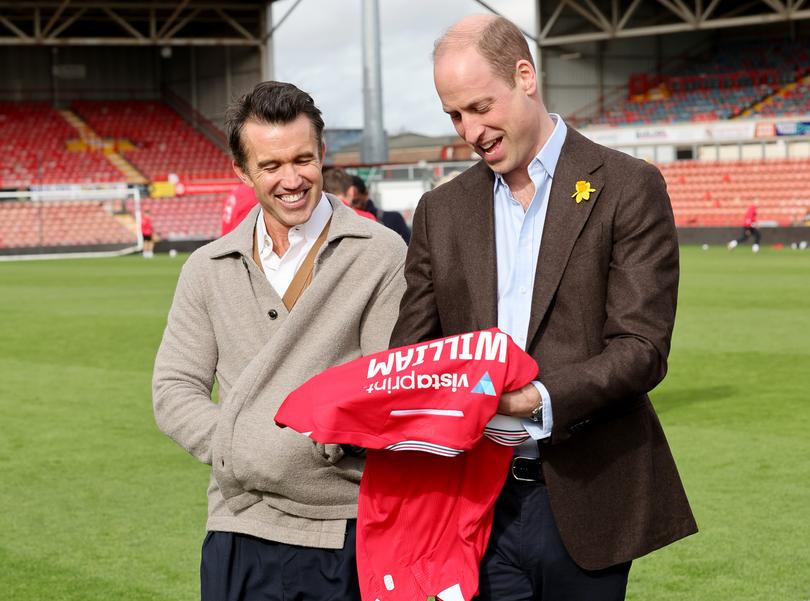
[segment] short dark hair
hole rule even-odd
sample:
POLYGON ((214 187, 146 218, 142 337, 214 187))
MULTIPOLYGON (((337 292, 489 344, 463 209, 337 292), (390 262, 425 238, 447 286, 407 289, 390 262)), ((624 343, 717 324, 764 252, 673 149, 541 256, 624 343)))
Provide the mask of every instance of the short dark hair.
POLYGON ((271 81, 258 83, 252 91, 244 95, 228 107, 226 114, 226 124, 229 146, 234 160, 240 168, 245 169, 247 156, 242 141, 241 135, 245 123, 251 120, 267 124, 288 124, 303 114, 309 119, 312 125, 320 154, 322 146, 324 123, 321 113, 311 96, 290 83, 271 81))
POLYGON ((331 167, 323 170, 323 190, 329 193, 342 196, 346 195, 349 188, 354 184, 351 176, 342 168, 331 167))
POLYGON ((359 194, 364 195, 368 193, 366 184, 364 180, 360 176, 356 175, 351 175, 352 181, 354 186, 356 187, 359 194))

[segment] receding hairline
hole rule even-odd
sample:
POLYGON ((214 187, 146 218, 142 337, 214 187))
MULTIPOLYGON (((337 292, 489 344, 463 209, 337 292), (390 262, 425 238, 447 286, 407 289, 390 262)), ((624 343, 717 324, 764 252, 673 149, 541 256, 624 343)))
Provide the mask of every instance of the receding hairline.
POLYGON ((497 17, 490 15, 475 15, 465 18, 459 21, 446 30, 435 42, 432 56, 434 61, 442 55, 445 51, 452 49, 461 49, 477 46, 479 40, 490 26, 497 20, 497 17))

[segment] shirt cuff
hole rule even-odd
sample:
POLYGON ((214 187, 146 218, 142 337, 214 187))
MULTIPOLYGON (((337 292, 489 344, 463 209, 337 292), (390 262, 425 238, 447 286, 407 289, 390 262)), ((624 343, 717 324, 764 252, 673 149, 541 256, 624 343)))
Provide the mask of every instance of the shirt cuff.
POLYGON ((538 391, 542 400, 542 424, 526 419, 523 420, 524 427, 531 437, 535 440, 541 440, 551 436, 553 424, 553 415, 550 396, 549 392, 543 384, 538 381, 533 381, 532 383, 538 391))

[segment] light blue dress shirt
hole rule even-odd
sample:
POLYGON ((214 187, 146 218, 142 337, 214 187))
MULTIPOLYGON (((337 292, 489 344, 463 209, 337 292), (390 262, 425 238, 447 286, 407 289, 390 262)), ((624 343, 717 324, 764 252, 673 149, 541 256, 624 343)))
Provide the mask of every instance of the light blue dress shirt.
MULTIPOLYGON (((525 350, 527 339, 537 262, 554 174, 566 135, 567 128, 562 118, 556 114, 551 114, 555 127, 550 137, 528 166, 528 173, 535 187, 535 194, 527 210, 515 199, 508 185, 499 173, 495 175, 494 194, 495 235, 497 259, 497 288, 498 327, 511 336, 516 343, 525 350)), ((550 394, 539 381, 532 382, 540 393, 543 401, 542 411, 543 417, 542 425, 527 419, 521 420, 524 427, 533 439, 537 440, 549 437, 553 424, 553 415, 550 394)), ((519 451, 523 455, 531 451, 531 445, 519 451)), ((536 444, 533 451, 536 456, 536 444)))

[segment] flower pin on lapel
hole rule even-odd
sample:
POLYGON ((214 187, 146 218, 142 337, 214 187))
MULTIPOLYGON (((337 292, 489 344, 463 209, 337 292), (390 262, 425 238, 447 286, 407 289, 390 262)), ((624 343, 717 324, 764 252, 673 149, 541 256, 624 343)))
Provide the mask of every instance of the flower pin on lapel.
POLYGON ((576 182, 576 191, 572 194, 572 198, 576 197, 575 198, 577 204, 581 203, 584 200, 590 200, 590 193, 596 192, 596 189, 591 187, 590 181, 580 180, 576 182))

